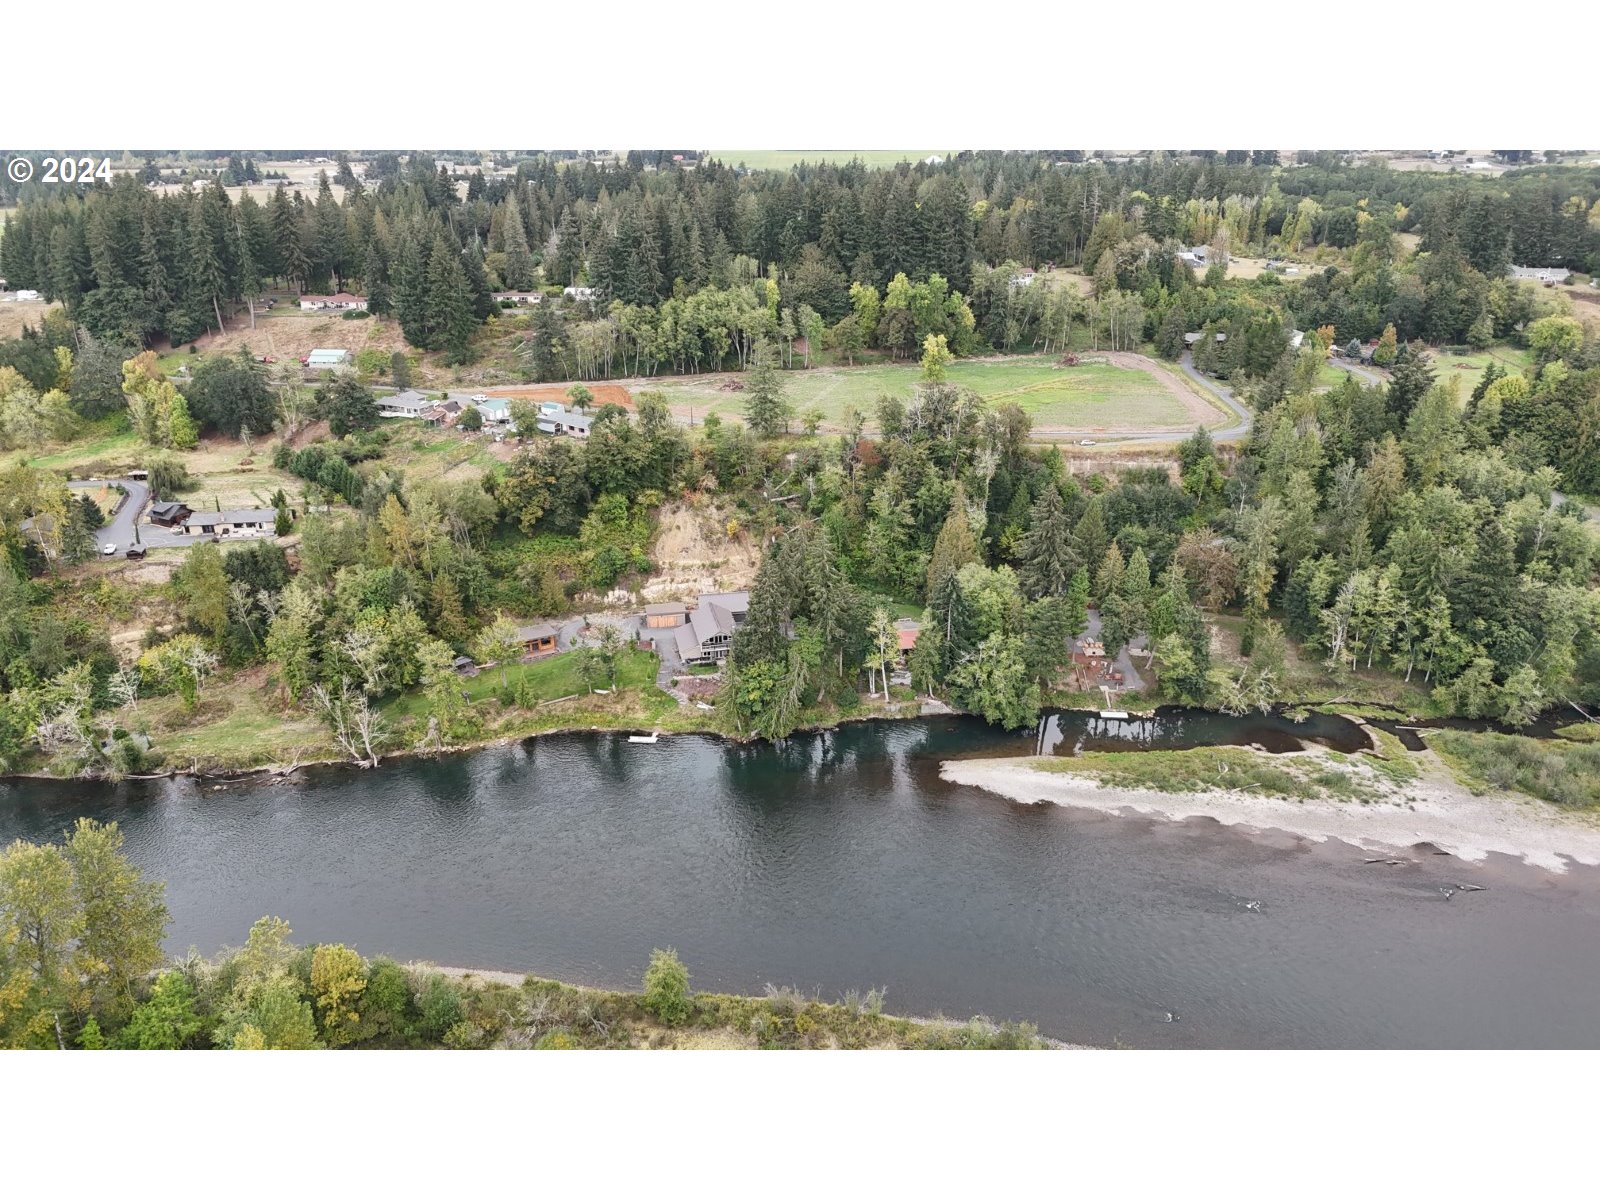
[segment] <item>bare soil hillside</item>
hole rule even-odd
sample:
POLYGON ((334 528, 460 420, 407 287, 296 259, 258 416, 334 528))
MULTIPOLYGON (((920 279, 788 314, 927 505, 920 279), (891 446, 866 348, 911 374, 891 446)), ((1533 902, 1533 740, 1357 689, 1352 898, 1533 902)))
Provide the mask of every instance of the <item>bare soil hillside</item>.
POLYGON ((659 570, 640 591, 647 601, 688 600, 701 593, 745 589, 753 583, 761 558, 761 547, 734 524, 734 509, 700 496, 690 503, 674 502, 661 508, 659 532, 652 555, 659 570))

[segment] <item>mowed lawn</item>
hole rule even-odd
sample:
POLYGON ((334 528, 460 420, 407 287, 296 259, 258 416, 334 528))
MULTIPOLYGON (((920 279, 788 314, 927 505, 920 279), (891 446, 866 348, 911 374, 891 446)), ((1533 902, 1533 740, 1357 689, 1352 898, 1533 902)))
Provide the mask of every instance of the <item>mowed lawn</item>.
MULTIPOLYGON (((948 379, 995 402, 1013 400, 1032 416, 1036 426, 1086 428, 1183 426, 1189 422, 1182 403, 1156 378, 1144 371, 1105 364, 1089 364, 1059 369, 1049 356, 1023 356, 997 361, 958 361, 949 368, 948 379)), ((784 371, 786 394, 798 418, 814 408, 822 412, 824 426, 837 428, 851 406, 870 419, 880 396, 887 394, 909 399, 920 376, 919 364, 905 363, 784 371)), ((709 413, 736 418, 743 416, 745 393, 721 390, 720 385, 732 376, 715 376, 693 379, 663 379, 642 390, 659 390, 682 415, 692 415, 697 422, 709 413)))
MULTIPOLYGON (((564 652, 525 662, 507 663, 504 674, 504 686, 500 667, 483 667, 476 676, 461 678, 460 689, 474 704, 498 694, 503 686, 515 690, 521 685, 525 698, 531 703, 542 703, 587 693, 589 689, 579 676, 577 654, 564 652)), ((659 659, 651 652, 630 648, 619 654, 616 677, 617 691, 653 688, 659 659)), ((414 690, 388 700, 384 706, 385 713, 396 718, 425 716, 431 707, 426 695, 414 690)))

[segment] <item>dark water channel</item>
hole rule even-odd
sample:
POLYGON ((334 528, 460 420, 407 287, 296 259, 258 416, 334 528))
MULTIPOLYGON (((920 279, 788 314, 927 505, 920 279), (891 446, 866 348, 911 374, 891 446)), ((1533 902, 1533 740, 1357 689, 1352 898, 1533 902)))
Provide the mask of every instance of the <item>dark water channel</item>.
MULTIPOLYGON (((1032 752, 1037 741, 998 734, 965 717, 857 725, 772 746, 739 746, 691 735, 640 747, 617 735, 563 735, 434 760, 393 760, 372 773, 327 768, 224 786, 189 779, 114 785, 0 783, 0 840, 54 838, 77 815, 121 822, 132 857, 167 884, 174 951, 238 944, 259 915, 285 916, 301 941, 347 940, 365 953, 531 972, 600 986, 635 987, 652 946, 675 945, 700 988, 749 992, 783 982, 833 998, 849 987, 886 986, 891 1010, 1029 1019, 1064 1040, 1139 1046, 1322 1047, 1600 1047, 1600 887, 1592 870, 1560 876, 1506 861, 1474 866, 1418 849, 1403 867, 1367 866, 1359 849, 1266 834, 1024 806, 938 778, 939 761, 960 755, 1032 752), (1465 876, 1489 889, 1442 901, 1439 885, 1465 876)), ((1284 719, 1167 712, 1119 731, 1084 713, 1056 715, 1040 734, 1048 750, 1249 742, 1286 750, 1303 736, 1344 748, 1354 726, 1337 718, 1297 727, 1284 719)))

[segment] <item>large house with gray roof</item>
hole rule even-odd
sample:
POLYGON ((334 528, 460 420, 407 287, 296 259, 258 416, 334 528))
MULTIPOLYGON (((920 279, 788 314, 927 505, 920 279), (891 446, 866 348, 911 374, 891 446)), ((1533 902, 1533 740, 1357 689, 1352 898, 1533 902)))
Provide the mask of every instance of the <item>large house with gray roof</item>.
POLYGON ((1509 271, 1510 278, 1538 282, 1548 287, 1565 282, 1571 273, 1569 269, 1564 267, 1542 267, 1512 266, 1509 271))
POLYGON ((749 608, 749 593, 744 591, 700 595, 689 613, 687 622, 671 630, 681 659, 686 665, 719 664, 729 656, 735 630, 744 620, 749 608))
POLYGON ((220 511, 204 511, 192 513, 183 520, 183 532, 190 535, 210 535, 220 537, 251 538, 275 535, 277 511, 272 508, 253 509, 224 509, 220 511))

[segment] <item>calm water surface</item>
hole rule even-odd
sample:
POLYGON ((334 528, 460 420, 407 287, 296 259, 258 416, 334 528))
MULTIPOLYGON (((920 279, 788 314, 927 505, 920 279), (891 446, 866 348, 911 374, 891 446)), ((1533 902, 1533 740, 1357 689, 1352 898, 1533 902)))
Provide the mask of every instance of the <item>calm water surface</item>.
MULTIPOLYGON (((955 755, 1029 752, 1039 739, 1005 737, 962 717, 865 724, 758 748, 687 736, 638 747, 615 735, 563 735, 431 761, 393 760, 375 772, 317 769, 286 783, 0 784, 0 840, 55 837, 77 815, 121 822, 132 857, 167 885, 173 951, 238 944, 259 915, 283 915, 302 941, 345 940, 370 953, 528 972, 607 987, 635 987, 652 946, 675 945, 700 988, 744 992, 786 982, 831 999, 849 987, 885 986, 894 1011, 1030 1019, 1054 1037, 1099 1044, 1256 1047, 1600 1047, 1600 884, 1591 870, 1560 876, 1507 862, 1475 867, 1419 849, 1406 867, 1365 866, 1360 850, 1288 837, 1021 805, 938 779, 938 762, 955 755), (1464 878, 1490 889, 1443 900, 1438 886, 1464 878)), ((1339 744, 1343 723, 1298 730, 1277 717, 1228 724, 1172 713, 1130 732, 1149 745, 1251 740, 1274 749, 1297 734, 1339 744)), ((1062 713, 1040 735, 1055 753, 1117 740, 1091 716, 1062 713)))

